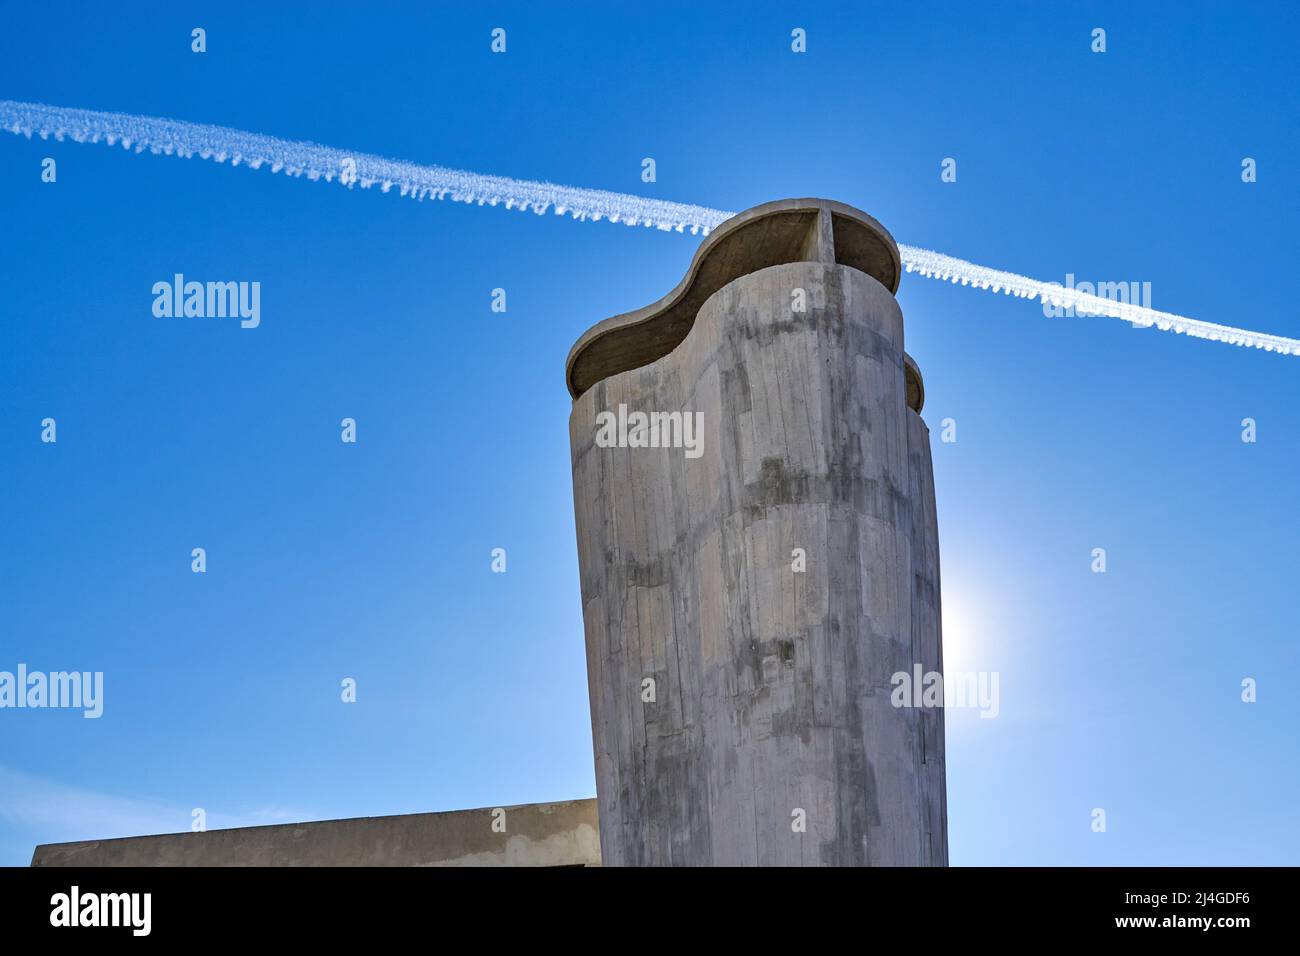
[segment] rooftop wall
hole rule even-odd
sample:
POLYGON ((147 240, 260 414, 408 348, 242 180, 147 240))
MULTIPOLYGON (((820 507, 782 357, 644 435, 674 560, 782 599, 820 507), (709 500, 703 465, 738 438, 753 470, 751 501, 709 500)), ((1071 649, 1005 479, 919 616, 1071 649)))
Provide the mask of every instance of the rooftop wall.
POLYGON ((35 849, 32 866, 591 866, 601 864, 595 799, 433 813, 387 816, 41 845, 35 849))

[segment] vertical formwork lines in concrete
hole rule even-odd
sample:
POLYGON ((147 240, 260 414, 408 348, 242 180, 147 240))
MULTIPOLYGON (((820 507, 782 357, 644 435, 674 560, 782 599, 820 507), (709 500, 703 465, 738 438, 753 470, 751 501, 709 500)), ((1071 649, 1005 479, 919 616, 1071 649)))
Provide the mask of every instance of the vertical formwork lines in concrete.
POLYGON ((892 295, 899 276, 897 249, 880 224, 850 207, 818 200, 793 200, 757 207, 724 224, 703 244, 681 285, 657 304, 601 323, 581 338, 570 355, 567 377, 576 396, 571 424, 576 503, 579 551, 587 625, 594 750, 612 764, 598 772, 601 837, 606 864, 945 864, 947 857, 941 714, 891 706, 891 671, 940 668, 937 553, 927 430, 907 405, 901 314, 892 295), (698 456, 673 447, 603 446, 584 433, 623 403, 638 413, 709 411, 698 456), (667 685, 653 703, 641 703, 636 663, 667 685), (786 568, 793 547, 805 547, 809 567, 800 574, 786 568), (808 311, 791 309, 794 288, 806 290, 808 311), (806 831, 791 833, 795 807, 806 813, 806 831), (631 699, 640 713, 618 706, 631 699))

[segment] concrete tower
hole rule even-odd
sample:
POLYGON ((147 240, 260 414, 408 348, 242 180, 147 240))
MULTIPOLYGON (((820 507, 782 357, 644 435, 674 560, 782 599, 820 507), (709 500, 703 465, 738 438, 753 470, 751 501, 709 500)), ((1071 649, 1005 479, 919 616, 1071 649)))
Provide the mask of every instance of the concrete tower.
POLYGON ((919 416, 924 391, 918 368, 904 352, 902 313, 894 297, 902 271, 895 241, 872 217, 840 203, 808 199, 764 203, 727 220, 702 243, 681 283, 656 304, 601 322, 578 339, 567 360, 573 479, 603 863, 607 865, 947 865, 943 709, 892 705, 893 675, 941 670, 938 539, 928 429, 919 416))

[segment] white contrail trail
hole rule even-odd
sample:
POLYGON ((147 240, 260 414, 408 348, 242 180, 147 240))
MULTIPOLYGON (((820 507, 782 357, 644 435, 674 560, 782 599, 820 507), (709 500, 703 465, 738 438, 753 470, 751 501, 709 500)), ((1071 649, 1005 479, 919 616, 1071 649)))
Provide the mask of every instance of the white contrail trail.
MULTIPOLYGON (((384 193, 397 186, 400 194, 418 199, 433 198, 562 215, 673 231, 706 234, 735 213, 699 206, 651 199, 621 193, 557 185, 406 162, 220 127, 159 118, 0 101, 0 127, 16 134, 120 145, 129 150, 244 164, 294 176, 367 188, 378 185, 384 193)), ((1012 273, 991 269, 929 250, 900 244, 899 249, 906 270, 929 277, 1075 309, 1078 314, 1097 314, 1122 319, 1138 327, 1153 327, 1190 336, 1291 355, 1300 355, 1300 340, 1211 323, 1131 303, 1119 302, 1012 273)))
POLYGON ((1142 328, 1151 327, 1199 338, 1290 355, 1300 355, 1300 340, 1212 323, 1131 303, 1117 301, 1008 272, 996 270, 932 251, 900 244, 899 248, 906 270, 925 276, 1024 298, 1037 299, 1045 304, 1074 309, 1078 315, 1102 315, 1122 319, 1142 328))

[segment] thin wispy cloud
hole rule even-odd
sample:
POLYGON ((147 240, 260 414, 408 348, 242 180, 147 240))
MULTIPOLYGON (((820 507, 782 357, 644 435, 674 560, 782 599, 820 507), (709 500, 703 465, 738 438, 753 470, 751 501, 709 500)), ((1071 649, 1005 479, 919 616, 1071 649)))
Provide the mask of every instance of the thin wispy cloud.
MULTIPOLYGON (((29 835, 32 844, 113 838, 190 831, 193 807, 183 807, 145 796, 112 794, 0 766, 0 819, 10 830, 29 835)), ((231 812, 205 807, 207 828, 211 830, 302 821, 314 818, 303 810, 281 807, 263 807, 231 812)))

